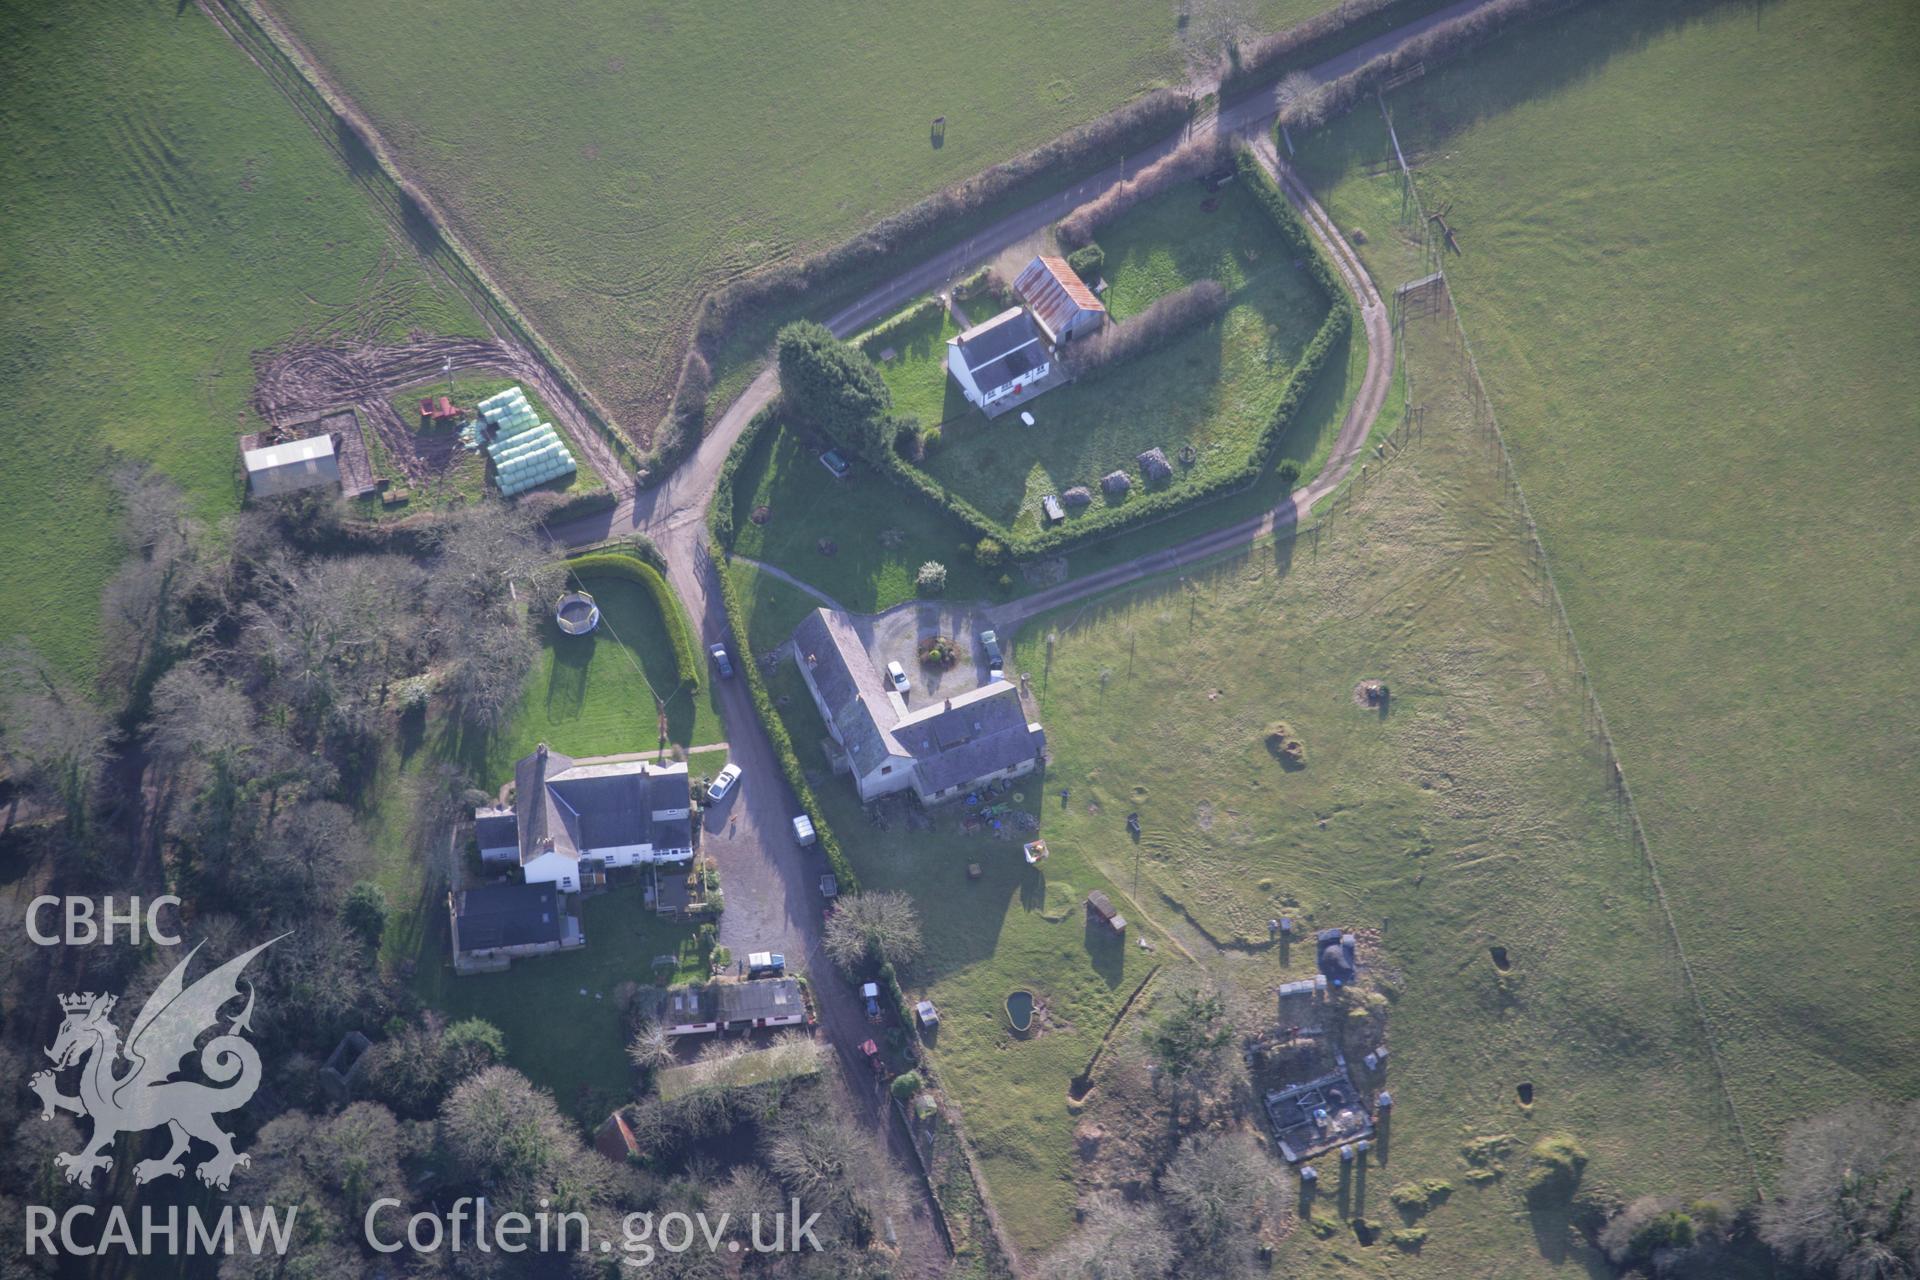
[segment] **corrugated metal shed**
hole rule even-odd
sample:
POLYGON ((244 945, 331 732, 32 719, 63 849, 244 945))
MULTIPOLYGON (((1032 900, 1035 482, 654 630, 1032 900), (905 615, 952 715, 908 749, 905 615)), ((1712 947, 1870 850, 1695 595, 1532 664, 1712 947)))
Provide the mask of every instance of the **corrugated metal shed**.
POLYGON ((1052 342, 1056 344, 1097 328, 1105 319, 1105 306, 1063 258, 1043 255, 1035 258, 1014 281, 1014 292, 1028 307, 1052 342))
POLYGON ((255 497, 271 497, 317 487, 340 484, 341 478, 333 440, 330 435, 321 435, 286 443, 243 451, 243 459, 250 494, 255 497))

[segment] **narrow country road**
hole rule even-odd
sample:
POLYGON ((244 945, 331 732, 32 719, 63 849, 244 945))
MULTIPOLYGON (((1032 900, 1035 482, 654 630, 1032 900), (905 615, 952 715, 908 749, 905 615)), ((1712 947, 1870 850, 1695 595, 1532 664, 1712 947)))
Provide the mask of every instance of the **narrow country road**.
MULTIPOLYGON (((716 679, 734 761, 745 772, 733 795, 709 813, 703 841, 722 871, 725 900, 720 940, 736 954, 775 949, 811 975, 821 1023, 838 1056, 855 1112, 884 1139, 903 1173, 918 1180, 915 1159, 882 1091, 875 1088, 856 1047, 871 1034, 856 995, 821 951, 820 853, 796 846, 789 824, 797 809, 742 679, 716 679)), ((1043 612, 1153 574, 1198 562, 1297 524, 1318 500, 1342 484, 1358 460, 1386 399, 1394 368, 1393 337, 1386 306, 1359 260, 1320 205, 1278 154, 1268 131, 1279 109, 1275 92, 1260 92, 1223 110, 1214 127, 1250 135, 1255 153, 1302 217, 1352 295, 1368 346, 1365 374, 1326 464, 1314 480, 1269 512, 1202 534, 1152 555, 982 611, 1006 631, 1043 612)), ((707 549, 705 518, 725 457, 749 420, 777 395, 777 374, 770 366, 750 383, 690 456, 658 487, 626 496, 612 510, 548 530, 555 542, 578 547, 639 530, 654 539, 667 562, 672 586, 687 606, 703 646, 730 637, 715 566, 707 549)), ((1005 219, 868 293, 828 319, 828 328, 845 337, 1044 227, 1183 141, 1177 133, 1157 146, 1005 219)), ((904 1275, 933 1276, 947 1270, 947 1256, 926 1195, 914 1195, 909 1210, 891 1223, 904 1275)), ((1487 0, 1464 0, 1317 67, 1317 79, 1330 79, 1487 0)), ((755 661, 737 636, 732 643, 737 663, 755 661)), ((819 600, 823 593, 795 582, 819 600)))

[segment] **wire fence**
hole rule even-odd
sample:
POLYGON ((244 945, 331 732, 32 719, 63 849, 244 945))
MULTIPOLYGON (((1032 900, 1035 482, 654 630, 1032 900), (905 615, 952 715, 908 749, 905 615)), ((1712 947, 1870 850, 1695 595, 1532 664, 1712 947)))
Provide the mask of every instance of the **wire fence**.
POLYGON ((583 418, 629 469, 636 465, 635 445, 559 356, 386 166, 341 105, 335 102, 247 0, 207 0, 206 12, 255 63, 322 140, 343 161, 352 177, 419 255, 436 267, 496 334, 508 335, 543 365, 574 402, 583 418))
POLYGON ((1490 400, 1445 271, 1446 235, 1437 232, 1422 203, 1413 172, 1403 152, 1382 95, 1376 95, 1402 178, 1401 226, 1419 231, 1425 275, 1398 288, 1393 295, 1393 323, 1410 405, 1414 395, 1405 360, 1406 320, 1442 316, 1450 320, 1475 421, 1529 557, 1528 570, 1543 606, 1548 610, 1560 650, 1576 675, 1584 728, 1600 747, 1617 811, 1644 860, 1682 970, 1690 999, 1700 1020, 1716 1079, 1747 1163, 1749 1176, 1757 1193, 1761 1191, 1757 1158, 1730 1088, 1717 1033, 1676 922, 1653 849, 1569 617, 1545 547, 1490 400))

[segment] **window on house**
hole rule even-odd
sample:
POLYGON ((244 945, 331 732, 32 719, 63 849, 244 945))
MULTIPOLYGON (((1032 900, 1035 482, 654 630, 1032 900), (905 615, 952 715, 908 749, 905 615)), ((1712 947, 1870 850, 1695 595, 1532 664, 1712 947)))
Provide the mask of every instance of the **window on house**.
POLYGON ((885 775, 890 774, 893 770, 893 765, 885 765, 880 770, 880 774, 885 775))

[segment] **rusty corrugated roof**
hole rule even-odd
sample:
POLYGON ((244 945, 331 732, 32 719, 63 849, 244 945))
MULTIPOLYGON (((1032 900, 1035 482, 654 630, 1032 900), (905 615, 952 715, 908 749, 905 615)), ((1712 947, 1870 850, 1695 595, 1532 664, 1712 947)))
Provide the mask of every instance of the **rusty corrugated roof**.
POLYGON ((1104 305, 1063 258, 1043 255, 1035 258, 1018 276, 1014 285, 1015 292, 1028 306, 1053 340, 1058 341, 1060 334, 1075 317, 1086 312, 1104 313, 1104 305))

